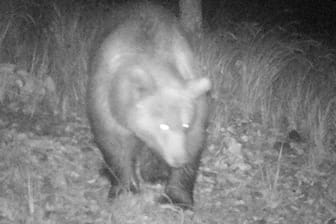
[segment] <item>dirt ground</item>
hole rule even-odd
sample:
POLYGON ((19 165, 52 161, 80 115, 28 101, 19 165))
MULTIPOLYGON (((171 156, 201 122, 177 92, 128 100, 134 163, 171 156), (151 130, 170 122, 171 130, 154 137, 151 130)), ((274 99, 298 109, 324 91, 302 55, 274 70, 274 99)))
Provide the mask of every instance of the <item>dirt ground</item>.
POLYGON ((317 165, 309 152, 310 147, 302 136, 294 130, 286 134, 277 133, 276 130, 267 130, 257 123, 239 118, 232 120, 229 125, 218 129, 216 135, 211 133, 215 130, 210 128, 207 148, 204 152, 195 191, 195 207, 193 211, 183 211, 172 206, 162 206, 157 204, 155 199, 162 190, 162 186, 142 183, 142 191, 139 195, 125 194, 112 201, 108 200, 109 181, 100 173, 103 163, 99 150, 94 145, 90 131, 86 121, 75 116, 66 122, 62 122, 45 117, 32 118, 28 116, 0 113, 0 224, 29 223, 172 223, 207 223, 276 224, 305 223, 309 224, 336 223, 336 169, 335 158, 327 158, 317 165))

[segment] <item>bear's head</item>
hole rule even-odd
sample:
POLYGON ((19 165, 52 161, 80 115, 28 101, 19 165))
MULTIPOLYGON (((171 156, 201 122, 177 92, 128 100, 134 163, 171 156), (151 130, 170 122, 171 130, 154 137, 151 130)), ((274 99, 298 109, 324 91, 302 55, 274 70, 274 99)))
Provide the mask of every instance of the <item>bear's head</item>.
MULTIPOLYGON (((197 79, 186 81, 177 85, 164 85, 143 95, 133 106, 128 116, 128 123, 129 129, 133 132, 154 151, 160 156, 172 167, 181 167, 190 161, 191 157, 186 145, 188 132, 192 131, 195 119, 197 119, 196 104, 198 98, 205 94, 211 88, 211 84, 209 78, 197 78, 197 79)), ((145 90, 140 88, 136 91, 140 92, 145 90)))

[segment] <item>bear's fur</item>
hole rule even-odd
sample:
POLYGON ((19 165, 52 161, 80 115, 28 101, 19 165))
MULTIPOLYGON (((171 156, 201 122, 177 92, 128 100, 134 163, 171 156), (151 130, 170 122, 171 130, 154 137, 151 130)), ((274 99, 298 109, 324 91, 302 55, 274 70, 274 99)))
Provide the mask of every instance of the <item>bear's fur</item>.
POLYGON ((135 163, 140 151, 147 146, 153 154, 165 162, 169 170, 169 175, 165 189, 165 195, 158 200, 163 203, 171 202, 183 208, 190 208, 193 204, 193 189, 201 154, 203 149, 207 119, 207 109, 206 94, 211 85, 208 78, 200 76, 198 67, 186 37, 176 18, 160 7, 147 3, 142 3, 129 8, 126 16, 125 12, 120 24, 113 29, 109 33, 99 45, 90 64, 90 74, 87 91, 87 103, 89 120, 95 140, 113 177, 110 195, 116 196, 125 189, 135 192, 139 192, 139 182, 135 170, 135 163))

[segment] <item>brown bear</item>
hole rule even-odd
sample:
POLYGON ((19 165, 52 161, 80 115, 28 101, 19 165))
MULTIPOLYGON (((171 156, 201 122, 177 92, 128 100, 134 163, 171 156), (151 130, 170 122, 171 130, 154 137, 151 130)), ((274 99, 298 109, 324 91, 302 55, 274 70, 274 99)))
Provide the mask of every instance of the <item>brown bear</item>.
POLYGON ((193 190, 202 150, 204 146, 205 132, 208 117, 207 94, 211 87, 210 79, 202 77, 187 38, 177 19, 161 7, 146 2, 129 7, 118 25, 108 32, 95 52, 90 64, 87 97, 88 116, 95 140, 113 177, 110 195, 116 196, 125 189, 134 192, 139 192, 139 182, 135 170, 135 164, 140 151, 148 149, 157 157, 166 163, 169 170, 169 174, 165 188, 165 196, 158 198, 161 203, 172 203, 183 208, 191 208, 193 204, 193 190))

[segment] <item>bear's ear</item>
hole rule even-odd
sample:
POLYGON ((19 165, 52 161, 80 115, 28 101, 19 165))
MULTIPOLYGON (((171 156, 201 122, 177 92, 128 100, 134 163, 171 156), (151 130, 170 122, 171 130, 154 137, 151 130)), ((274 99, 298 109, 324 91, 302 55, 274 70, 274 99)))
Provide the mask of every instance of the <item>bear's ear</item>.
POLYGON ((188 93, 192 98, 196 98, 204 94, 210 90, 211 88, 211 83, 209 79, 205 77, 190 81, 189 82, 187 85, 187 89, 188 93))

